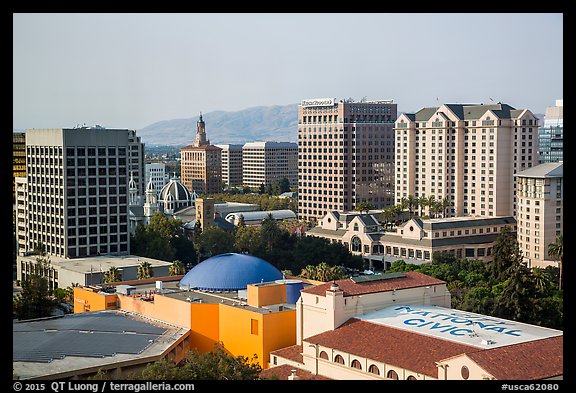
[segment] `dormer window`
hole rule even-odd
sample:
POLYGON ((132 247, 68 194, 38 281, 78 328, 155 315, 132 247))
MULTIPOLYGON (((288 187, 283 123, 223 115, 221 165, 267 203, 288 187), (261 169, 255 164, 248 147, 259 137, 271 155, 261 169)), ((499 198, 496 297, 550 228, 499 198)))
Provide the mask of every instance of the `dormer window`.
POLYGON ((359 229, 358 225, 356 222, 353 227, 354 232, 355 231, 358 231, 359 229))

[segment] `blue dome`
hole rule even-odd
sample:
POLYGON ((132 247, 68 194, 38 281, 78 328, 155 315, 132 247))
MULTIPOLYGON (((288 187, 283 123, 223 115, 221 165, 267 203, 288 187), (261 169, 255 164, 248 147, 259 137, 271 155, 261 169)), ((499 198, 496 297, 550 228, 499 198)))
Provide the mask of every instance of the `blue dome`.
POLYGON ((190 288, 211 291, 232 291, 246 289, 248 284, 273 281, 284 278, 281 271, 266 261, 260 258, 246 254, 226 253, 209 258, 194 267, 181 279, 180 284, 181 288, 189 286, 190 288))

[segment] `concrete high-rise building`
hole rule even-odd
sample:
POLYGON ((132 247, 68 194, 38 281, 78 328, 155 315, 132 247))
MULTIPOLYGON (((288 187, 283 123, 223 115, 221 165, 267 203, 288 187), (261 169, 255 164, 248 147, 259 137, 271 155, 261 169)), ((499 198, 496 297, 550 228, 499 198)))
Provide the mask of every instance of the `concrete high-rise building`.
POLYGON ((558 262, 548 255, 548 245, 555 242, 557 236, 563 234, 563 161, 555 163, 547 163, 538 165, 520 172, 516 174, 518 206, 517 219, 517 233, 518 241, 528 267, 535 267, 558 266, 558 262))
POLYGON ((15 204, 16 198, 16 177, 26 177, 25 137, 25 132, 13 132, 13 200, 15 204))
POLYGON ((221 153, 222 167, 222 181, 228 186, 240 186, 243 182, 242 162, 243 150, 243 145, 239 144, 222 144, 216 146, 222 149, 221 153))
MULTIPOLYGON (((145 144, 141 142, 141 138, 137 135, 135 130, 128 130, 128 151, 129 155, 128 160, 128 175, 131 173, 137 186, 138 191, 138 195, 143 195, 145 190, 145 144)), ((102 128, 101 126, 96 126, 95 129, 102 128)))
POLYGON ((209 141, 206 137, 205 125, 201 113, 197 125, 197 132, 194 144, 181 148, 181 178, 182 182, 191 192, 195 192, 199 195, 213 194, 221 192, 222 184, 221 150, 218 146, 210 145, 209 141))
POLYGON ((289 180, 291 186, 297 186, 298 154, 298 144, 289 142, 251 142, 244 144, 242 152, 242 161, 243 185, 253 188, 258 188, 262 184, 266 185, 271 185, 278 180, 285 178, 289 180))
POLYGON ((399 116, 395 124, 396 138, 396 203, 400 203, 401 198, 410 196, 434 196, 437 201, 446 198, 453 204, 447 211, 448 216, 515 216, 516 204, 516 186, 513 174, 537 164, 537 118, 528 109, 516 109, 507 104, 445 104, 439 107, 424 108, 415 113, 406 113, 399 116))
POLYGON ((391 100, 365 101, 355 102, 350 99, 337 101, 331 98, 302 100, 298 108, 298 218, 314 221, 318 220, 330 211, 352 211, 359 202, 367 202, 377 210, 394 204, 394 122, 397 116, 397 105, 391 100))
POLYGON ((154 162, 156 163, 145 163, 145 175, 146 191, 147 193, 149 188, 148 184, 151 180, 154 190, 158 194, 165 184, 169 182, 169 177, 166 173, 166 165, 163 163, 154 162))
POLYGON ((41 244, 48 255, 69 258, 95 256, 100 254, 125 255, 130 253, 128 218, 128 186, 130 165, 138 169, 141 165, 129 157, 131 146, 136 146, 134 130, 118 129, 107 129, 97 126, 68 129, 32 129, 26 131, 26 178, 19 178, 18 189, 23 198, 18 198, 18 225, 19 255, 25 255, 41 244))
POLYGON ((545 163, 563 161, 563 99, 558 99, 555 106, 548 107, 545 112, 544 123, 538 130, 538 155, 539 163, 545 163))

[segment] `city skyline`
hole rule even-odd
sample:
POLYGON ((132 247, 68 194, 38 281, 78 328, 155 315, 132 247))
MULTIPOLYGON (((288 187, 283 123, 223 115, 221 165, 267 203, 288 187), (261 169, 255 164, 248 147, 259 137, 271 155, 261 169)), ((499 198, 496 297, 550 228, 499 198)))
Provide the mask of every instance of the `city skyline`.
POLYGON ((479 103, 502 102, 539 113, 563 95, 563 13, 525 13, 349 14, 225 14, 17 14, 13 15, 13 129, 73 127, 78 124, 99 124, 107 128, 139 129, 158 121, 190 117, 217 110, 236 111, 257 106, 298 104, 302 99, 324 97, 366 99, 394 99, 400 113, 445 103, 479 103), (323 70, 323 78, 314 77, 318 70, 323 70))

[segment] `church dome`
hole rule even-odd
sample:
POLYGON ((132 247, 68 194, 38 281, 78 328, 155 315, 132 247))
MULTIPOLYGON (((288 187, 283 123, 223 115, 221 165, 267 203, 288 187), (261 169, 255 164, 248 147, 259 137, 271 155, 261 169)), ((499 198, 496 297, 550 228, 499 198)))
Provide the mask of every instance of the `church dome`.
POLYGON ((251 255, 232 253, 226 253, 209 258, 192 268, 180 281, 180 286, 207 291, 233 291, 246 289, 248 284, 274 281, 283 278, 282 272, 268 262, 260 258, 251 255))
POLYGON ((192 202, 189 190, 185 186, 178 177, 172 177, 168 183, 164 185, 160 193, 158 202, 164 207, 164 212, 169 213, 173 213, 183 208, 190 206, 192 202))

